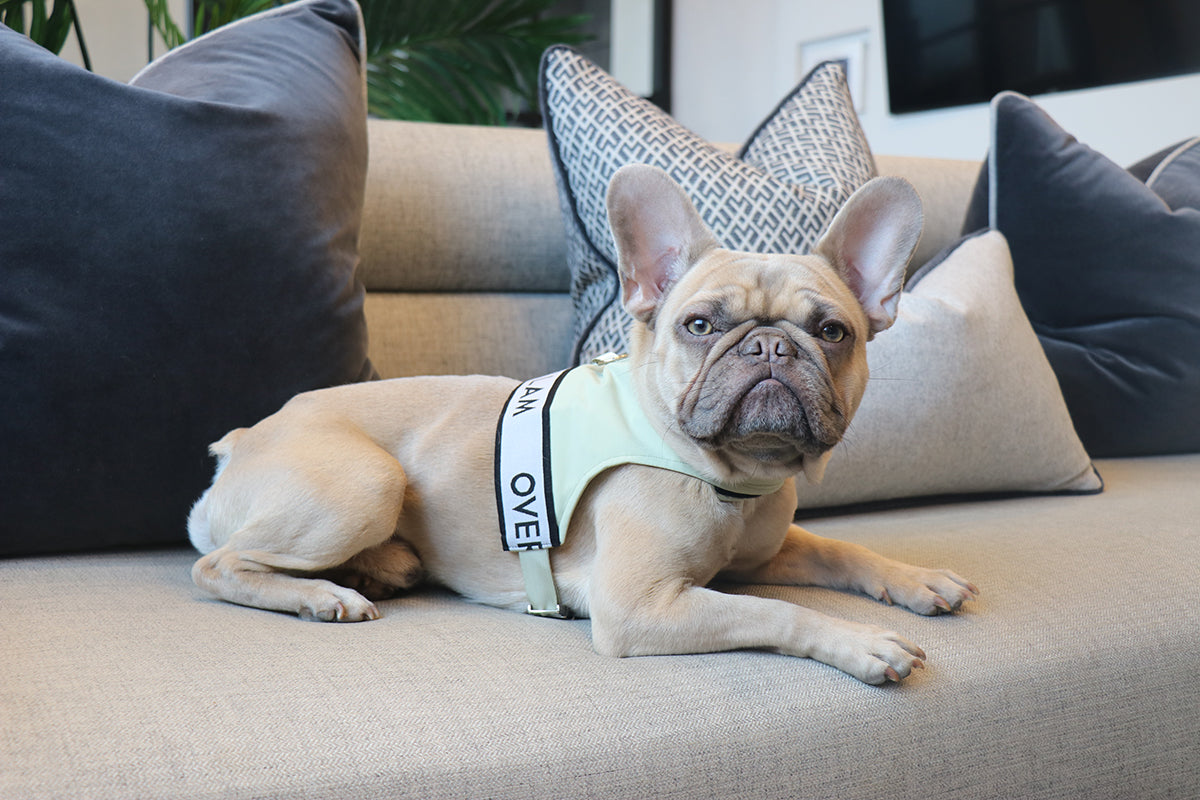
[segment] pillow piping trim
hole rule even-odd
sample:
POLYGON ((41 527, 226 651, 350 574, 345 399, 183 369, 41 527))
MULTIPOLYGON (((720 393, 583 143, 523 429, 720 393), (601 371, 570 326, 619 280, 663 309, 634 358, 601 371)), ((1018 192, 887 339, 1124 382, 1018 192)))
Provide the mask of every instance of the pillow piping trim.
POLYGON ((1000 102, 1005 98, 1011 96, 1027 100, 1030 99, 1016 92, 1006 91, 999 93, 993 97, 989 105, 989 143, 987 164, 988 180, 988 227, 999 231, 997 204, 998 206, 997 133, 997 124, 1000 102))
POLYGON ((907 496, 824 506, 798 507, 793 515, 793 520, 808 520, 824 517, 836 517, 895 510, 919 509, 931 506, 978 502, 1001 501, 1027 498, 1089 496, 1102 494, 1106 490, 1104 478, 1092 461, 1087 468, 1074 479, 1078 480, 1090 471, 1100 484, 1095 489, 1065 489, 1043 490, 1030 489, 971 492, 952 492, 907 496))
POLYGON ((936 253, 911 275, 905 282, 903 291, 909 291, 914 287, 938 266, 948 260, 955 251, 967 242, 990 233, 993 229, 989 227, 985 227, 964 235, 946 246, 940 251, 936 253))
MULTIPOLYGON (((792 102, 799 94, 805 90, 810 82, 819 71, 830 66, 840 66, 840 62, 832 60, 825 60, 813 67, 804 77, 760 122, 735 154, 737 159, 744 161, 747 152, 755 143, 760 134, 776 119, 785 106, 792 102)), ((857 117, 857 112, 851 104, 851 109, 861 130, 861 122, 857 117)), ((868 146, 868 154, 874 163, 874 157, 868 146)))
POLYGON ((1145 181, 1145 185, 1153 190, 1154 183, 1162 174, 1167 169, 1184 153, 1190 150, 1200 144, 1200 135, 1184 142, 1172 149, 1170 153, 1158 163, 1154 169, 1145 181))

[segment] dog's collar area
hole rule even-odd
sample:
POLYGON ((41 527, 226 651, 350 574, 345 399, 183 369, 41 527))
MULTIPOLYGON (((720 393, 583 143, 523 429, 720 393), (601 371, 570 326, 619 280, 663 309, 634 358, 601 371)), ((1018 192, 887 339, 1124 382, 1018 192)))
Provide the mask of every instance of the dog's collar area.
POLYGON ((747 494, 730 491, 722 488, 711 483, 716 493, 721 500, 727 502, 732 502, 757 498, 763 496, 762 494, 747 494))
POLYGON ((596 366, 605 366, 625 359, 629 357, 628 354, 619 354, 612 352, 608 352, 592 359, 591 363, 596 366))

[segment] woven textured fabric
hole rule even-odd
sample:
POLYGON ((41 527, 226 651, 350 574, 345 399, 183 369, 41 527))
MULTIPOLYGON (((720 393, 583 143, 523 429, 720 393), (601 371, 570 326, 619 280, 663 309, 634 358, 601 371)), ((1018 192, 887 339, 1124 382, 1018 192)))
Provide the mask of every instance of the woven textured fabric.
POLYGON ((756 586, 736 589, 803 604, 825 613, 898 631, 927 650, 928 666, 897 687, 868 687, 820 663, 757 651, 624 659, 605 658, 592 651, 588 621, 561 622, 483 607, 429 589, 383 603, 381 620, 351 625, 321 624, 211 600, 190 583, 191 551, 0 560, 0 606, 6 610, 0 659, 0 797, 24 800, 142 798, 327 800, 505 798, 653 798, 657 800, 908 797, 1045 800, 1104 797, 1170 800, 1200 796, 1196 743, 1200 738, 1200 687, 1193 668, 1200 656, 1200 607, 1189 601, 1200 564, 1195 521, 1200 514, 1200 456, 1101 462, 1112 488, 1105 494, 924 507, 812 522, 814 533, 862 543, 892 557, 954 569, 981 586, 984 594, 957 616, 927 618, 856 595, 822 589, 756 586))
POLYGON ((576 312, 574 361, 579 363, 607 351, 626 352, 630 319, 620 304, 617 259, 604 202, 610 178, 620 167, 630 163, 648 163, 666 170, 688 193, 706 223, 726 248, 752 252, 809 253, 838 209, 859 186, 875 175, 874 161, 853 108, 842 67, 834 63, 819 64, 770 116, 736 156, 707 142, 649 102, 630 93, 605 72, 569 47, 554 47, 543 56, 541 82, 542 106, 566 229, 568 258, 572 275, 571 293, 576 312))
POLYGON ((566 293, 495 292, 369 292, 366 297, 364 308, 370 330, 370 360, 382 378, 422 375, 469 374, 502 375, 523 380, 565 368, 569 356, 572 310, 566 293))
POLYGON ((367 124, 370 149, 360 246, 362 280, 369 291, 447 292, 567 292, 568 284, 563 236, 544 133, 539 130, 370 119, 367 124))
POLYGON ((1013 268, 1007 245, 1001 233, 990 231, 963 240, 916 274, 900 300, 896 322, 866 346, 872 378, 844 439, 833 451, 823 482, 817 486, 797 481, 798 502, 805 515, 835 506, 936 496, 1005 493, 1086 493, 1099 491, 1103 485, 1077 436, 1056 379, 1013 288, 1013 268))

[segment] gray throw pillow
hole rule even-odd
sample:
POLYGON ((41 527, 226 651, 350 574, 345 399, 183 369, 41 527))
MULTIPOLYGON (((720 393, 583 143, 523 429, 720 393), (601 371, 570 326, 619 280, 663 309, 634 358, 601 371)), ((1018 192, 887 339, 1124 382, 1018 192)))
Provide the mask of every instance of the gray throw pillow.
POLYGON ((302 0, 217 30, 161 57, 126 86, 81 70, 0 25, 0 297, 0 555, 184 543, 187 512, 213 475, 206 445, 234 427, 252 424, 300 391, 369 377, 362 286, 356 277, 357 243, 367 156, 362 32, 358 7, 352 0, 302 0))
POLYGON ((1173 211, 1185 208, 1200 209, 1200 136, 1172 146, 1141 161, 1129 168, 1129 172, 1141 180, 1168 204, 1173 211))
POLYGON ((743 251, 806 253, 815 245, 836 212, 855 190, 876 174, 874 160, 855 113, 841 64, 822 63, 770 114, 736 155, 708 143, 647 101, 631 93, 593 63, 567 46, 552 47, 542 56, 541 101, 567 234, 568 260, 572 275, 571 293, 576 315, 574 363, 580 363, 606 352, 626 352, 630 319, 620 303, 616 255, 604 202, 609 181, 616 170, 628 163, 648 163, 665 169, 691 197, 704 221, 726 247, 743 251))
POLYGON ((1200 211, 1194 207, 1199 163, 1195 143, 1186 143, 1160 159, 1146 182, 1073 138, 1030 99, 1007 91, 992 101, 992 142, 985 170, 968 211, 965 231, 987 224, 1006 235, 1012 252, 1017 292, 1057 376, 1081 440, 1094 458, 1200 451, 1200 253, 1200 211))

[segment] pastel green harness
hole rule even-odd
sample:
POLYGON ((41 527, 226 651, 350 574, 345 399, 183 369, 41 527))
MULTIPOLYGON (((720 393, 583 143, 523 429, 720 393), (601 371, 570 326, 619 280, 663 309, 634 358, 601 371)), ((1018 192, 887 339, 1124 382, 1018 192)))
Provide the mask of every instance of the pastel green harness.
POLYGON ((722 499, 733 501, 774 493, 784 484, 784 480, 726 484, 696 470, 679 456, 655 430, 637 402, 631 374, 632 363, 623 356, 606 356, 586 365, 526 381, 517 386, 505 404, 497 426, 495 464, 497 504, 504 550, 519 553, 531 614, 566 619, 574 617, 569 608, 560 604, 550 568, 548 549, 562 544, 574 509, 591 480, 607 469, 624 464, 640 464, 686 474, 713 485, 722 499))

